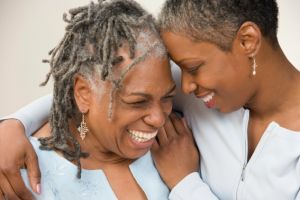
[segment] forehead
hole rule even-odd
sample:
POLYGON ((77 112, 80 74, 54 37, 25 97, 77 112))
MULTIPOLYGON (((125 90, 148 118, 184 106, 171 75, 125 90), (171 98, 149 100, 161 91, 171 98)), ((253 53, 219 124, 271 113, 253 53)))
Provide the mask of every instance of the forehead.
POLYGON ((166 46, 171 57, 177 64, 182 62, 182 61, 202 58, 212 57, 219 53, 224 53, 221 49, 214 44, 209 42, 202 41, 195 41, 184 35, 171 32, 163 32, 162 35, 163 40, 166 46))
MULTIPOLYGON (((167 90, 171 88, 174 84, 171 73, 170 65, 167 56, 159 59, 157 57, 153 57, 149 56, 142 61, 136 64, 128 73, 125 77, 122 86, 122 93, 128 94, 134 92, 140 92, 158 94, 164 93, 167 90)), ((131 62, 132 60, 129 59, 124 62, 124 64, 131 62)))
POLYGON ((151 32, 146 30, 138 33, 137 39, 135 47, 135 53, 134 58, 130 58, 130 47, 128 43, 124 43, 122 47, 117 50, 117 56, 123 56, 123 61, 116 66, 114 70, 114 79, 117 80, 120 78, 122 83, 122 90, 128 92, 131 90, 142 90, 147 88, 147 90, 152 89, 157 86, 157 83, 161 82, 163 85, 162 89, 169 87, 172 83, 172 79, 171 75, 169 62, 166 51, 165 47, 162 42, 159 36, 155 32, 151 32), (123 80, 122 75, 124 78, 123 80))

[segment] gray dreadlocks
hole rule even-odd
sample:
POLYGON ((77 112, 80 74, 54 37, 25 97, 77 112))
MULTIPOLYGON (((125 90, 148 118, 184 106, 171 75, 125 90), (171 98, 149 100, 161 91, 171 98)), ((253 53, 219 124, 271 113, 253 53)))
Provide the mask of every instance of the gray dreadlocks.
POLYGON ((122 81, 129 70, 136 64, 144 59, 148 54, 151 49, 158 46, 164 49, 159 39, 150 44, 148 39, 144 37, 148 33, 154 34, 156 38, 160 38, 155 25, 155 19, 150 15, 135 2, 131 0, 113 0, 108 2, 100 0, 96 3, 91 2, 88 6, 84 6, 69 10, 69 16, 65 13, 62 17, 67 24, 65 35, 61 41, 54 49, 49 52, 50 59, 43 61, 50 64, 50 71, 47 75, 46 80, 41 85, 47 84, 51 75, 54 80, 53 102, 50 116, 51 136, 44 138, 40 138, 41 145, 40 148, 44 150, 57 150, 63 153, 64 157, 72 162, 77 163, 78 169, 77 177, 81 178, 81 169, 80 158, 89 156, 87 152, 82 152, 79 143, 72 134, 69 127, 69 123, 70 119, 78 120, 80 113, 76 105, 73 93, 74 76, 79 73, 88 78, 98 73, 100 79, 111 81, 113 85, 110 101, 109 110, 111 114, 114 91, 121 88, 122 81), (116 54, 118 49, 125 43, 129 45, 129 56, 133 61, 123 72, 118 79, 114 79, 112 75, 113 67, 122 62, 123 57, 116 54), (145 44, 144 49, 140 47, 136 43, 140 37, 145 44), (142 56, 135 58, 135 54, 138 49, 143 52, 142 56))

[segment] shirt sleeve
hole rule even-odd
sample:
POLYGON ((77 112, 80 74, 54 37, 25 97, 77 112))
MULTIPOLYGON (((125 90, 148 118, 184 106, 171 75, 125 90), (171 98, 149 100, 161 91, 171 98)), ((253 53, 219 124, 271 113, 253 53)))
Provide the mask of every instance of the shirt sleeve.
POLYGON ((28 137, 41 127, 41 126, 47 122, 50 114, 50 112, 52 101, 52 94, 49 94, 38 99, 27 105, 16 112, 12 114, 2 118, 0 120, 11 119, 16 119, 20 121, 23 125, 25 130, 25 132, 28 137))
POLYGON ((172 200, 197 200, 201 199, 210 200, 218 200, 218 199, 212 192, 208 186, 208 185, 203 182, 198 172, 193 172, 187 176, 176 185, 171 191, 169 195, 169 199, 172 200))
MULTIPOLYGON (((300 172, 300 159, 299 157, 297 164, 297 171, 298 173, 299 172, 298 174, 297 172, 298 175, 298 179, 299 179, 300 172)), ((300 188, 298 188, 298 193, 296 195, 295 200, 300 200, 300 188)))

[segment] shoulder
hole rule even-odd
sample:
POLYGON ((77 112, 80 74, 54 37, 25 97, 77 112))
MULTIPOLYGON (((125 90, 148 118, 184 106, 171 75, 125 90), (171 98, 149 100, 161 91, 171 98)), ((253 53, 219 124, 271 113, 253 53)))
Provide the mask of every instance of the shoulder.
POLYGON ((30 137, 29 138, 31 143, 34 148, 34 149, 40 159, 40 157, 45 153, 41 153, 44 151, 41 151, 39 147, 40 147, 40 143, 38 139, 43 137, 47 137, 51 135, 50 131, 51 133, 50 125, 51 124, 47 123, 45 124, 30 137))

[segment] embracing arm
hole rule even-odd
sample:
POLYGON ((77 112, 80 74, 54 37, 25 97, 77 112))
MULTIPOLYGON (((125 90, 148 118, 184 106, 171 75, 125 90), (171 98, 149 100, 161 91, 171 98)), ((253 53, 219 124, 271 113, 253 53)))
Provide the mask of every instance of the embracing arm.
POLYGON ((37 130, 44 124, 48 121, 52 100, 52 95, 49 94, 38 99, 27 105, 16 112, 10 115, 0 119, 0 120, 15 119, 19 120, 24 127, 25 132, 27 136, 29 136, 37 130))
MULTIPOLYGON (((170 118, 166 122, 163 128, 160 129, 157 138, 157 142, 154 143, 152 150, 152 156, 156 166, 162 178, 171 191, 169 197, 170 200, 197 200, 201 199, 210 200, 216 200, 218 199, 213 193, 205 182, 204 183, 199 173, 199 152, 195 144, 192 133, 183 119, 177 115, 171 114, 170 118)), ((172 70, 172 74, 177 86, 177 94, 174 99, 173 109, 176 110, 182 111, 185 103, 185 96, 180 89, 181 81, 181 72, 179 68, 175 63, 171 62, 172 70)))
POLYGON ((171 191, 170 196, 169 195, 170 200, 197 200, 201 199, 210 200, 218 200, 218 199, 212 192, 206 183, 203 182, 198 172, 193 172, 185 177, 178 183, 176 185, 171 191))
POLYGON ((52 96, 48 95, 39 99, 28 105, 11 115, 1 119, 5 121, 0 123, 0 200, 7 199, 20 199, 25 200, 33 199, 33 196, 25 186, 20 174, 20 168, 26 167, 28 171, 29 181, 34 192, 40 193, 41 189, 40 182, 40 173, 37 156, 31 144, 27 138, 47 121, 51 106, 52 96))

